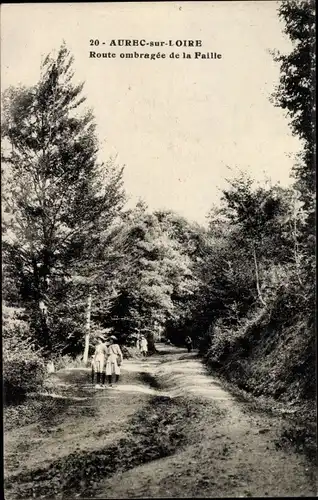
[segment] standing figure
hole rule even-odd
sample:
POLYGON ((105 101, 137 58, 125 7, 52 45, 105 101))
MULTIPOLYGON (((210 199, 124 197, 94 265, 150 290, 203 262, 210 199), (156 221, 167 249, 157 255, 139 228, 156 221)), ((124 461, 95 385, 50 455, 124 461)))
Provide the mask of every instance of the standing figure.
POLYGON ((189 353, 190 352, 192 351, 193 343, 192 345, 192 340, 190 336, 187 336, 185 340, 185 343, 189 353))
POLYGON ((96 388, 101 388, 101 384, 105 386, 105 380, 106 376, 105 372, 106 352, 107 348, 105 344, 105 340, 103 336, 99 336, 98 341, 93 358, 92 363, 92 384, 94 381, 94 375, 96 372, 96 388))
POLYGON ((54 373, 55 371, 55 366, 53 361, 52 360, 48 362, 47 365, 47 371, 50 375, 50 373, 54 373))
POLYGON ((148 343, 146 338, 143 334, 140 341, 140 350, 144 358, 145 357, 147 356, 148 348, 148 343))
POLYGON ((140 349, 140 334, 137 335, 136 343, 136 347, 139 351, 140 349))
POLYGON ((120 371, 120 367, 123 361, 123 355, 119 346, 117 342, 117 338, 114 336, 109 337, 109 344, 107 348, 106 370, 106 374, 108 381, 110 387, 112 387, 112 378, 115 374, 115 383, 119 382, 120 371))

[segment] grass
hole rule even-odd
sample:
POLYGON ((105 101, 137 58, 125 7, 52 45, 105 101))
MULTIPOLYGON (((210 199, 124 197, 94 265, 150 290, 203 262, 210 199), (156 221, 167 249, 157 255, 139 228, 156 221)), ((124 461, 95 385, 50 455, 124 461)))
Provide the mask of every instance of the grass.
POLYGON ((152 388, 156 389, 160 389, 162 386, 162 385, 155 376, 154 377, 151 373, 145 372, 140 372, 139 375, 141 381, 152 388))
POLYGON ((117 442, 98 450, 82 452, 75 452, 52 462, 49 467, 37 469, 27 473, 16 476, 11 480, 6 481, 6 497, 18 499, 28 497, 38 498, 44 495, 56 496, 63 493, 76 493, 86 497, 93 496, 99 481, 119 471, 125 471, 138 465, 171 455, 186 442, 189 423, 197 416, 201 405, 192 403, 185 399, 181 398, 173 400, 167 397, 155 396, 150 400, 149 404, 132 418, 128 425, 126 435, 117 442))

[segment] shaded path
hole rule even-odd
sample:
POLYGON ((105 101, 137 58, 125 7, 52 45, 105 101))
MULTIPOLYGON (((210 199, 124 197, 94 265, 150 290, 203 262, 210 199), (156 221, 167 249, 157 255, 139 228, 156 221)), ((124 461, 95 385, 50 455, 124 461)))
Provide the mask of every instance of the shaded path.
MULTIPOLYGON (((185 350, 161 345, 159 354, 144 360, 125 360, 120 384, 113 389, 95 391, 89 383, 90 373, 88 369, 61 370, 51 378, 51 397, 43 396, 46 402, 46 411, 41 410, 37 420, 30 425, 15 428, 5 433, 5 465, 6 475, 12 478, 20 473, 48 467, 55 460, 73 453, 94 452, 127 436, 129 420, 156 395, 161 395, 175 402, 176 408, 185 398, 198 412, 197 419, 187 421, 187 442, 170 456, 150 461, 126 471, 116 472, 106 479, 101 478, 93 497, 104 498, 149 498, 255 496, 316 496, 316 488, 310 475, 312 471, 303 457, 277 448, 276 443, 283 419, 250 411, 247 405, 238 401, 227 391, 223 389, 217 379, 208 375, 195 353, 188 354, 185 350)), ((6 495, 10 500, 16 497, 6 495)))
POLYGON ((84 369, 72 369, 60 371, 49 377, 48 393, 31 400, 33 413, 32 423, 6 430, 4 437, 4 459, 5 476, 11 478, 39 467, 47 467, 53 460, 67 456, 71 453, 93 450, 103 447, 108 443, 118 440, 124 435, 126 423, 130 418, 146 401, 149 397, 145 387, 139 380, 138 373, 132 374, 125 372, 122 378, 122 384, 133 382, 136 387, 140 387, 140 394, 129 391, 123 394, 115 390, 95 390, 90 383, 90 370, 84 369))
POLYGON ((250 411, 246 404, 238 401, 227 391, 223 389, 217 379, 207 374, 202 364, 195 354, 187 354, 181 350, 161 348, 168 351, 166 355, 157 357, 144 365, 144 369, 155 375, 161 383, 164 394, 174 398, 186 395, 191 399, 207 403, 200 419, 189 432, 193 436, 188 445, 174 455, 113 476, 105 481, 99 490, 98 498, 126 498, 159 497, 164 498, 187 497, 303 496, 316 496, 316 485, 312 478, 313 470, 304 457, 276 447, 284 419, 250 411), (213 418, 214 414, 219 415, 217 419, 213 418))

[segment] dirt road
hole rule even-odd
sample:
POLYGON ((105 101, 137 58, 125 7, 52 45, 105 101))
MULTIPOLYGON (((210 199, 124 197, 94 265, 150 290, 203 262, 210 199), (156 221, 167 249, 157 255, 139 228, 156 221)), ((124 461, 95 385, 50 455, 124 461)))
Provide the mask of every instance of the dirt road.
POLYGON ((161 353, 145 360, 125 360, 119 387, 105 390, 94 390, 89 383, 89 371, 80 369, 62 370, 52 377, 48 395, 37 396, 30 411, 29 422, 22 419, 20 423, 7 420, 5 437, 6 500, 18 498, 140 498, 282 496, 315 496, 317 492, 313 468, 302 455, 295 454, 291 449, 282 449, 278 443, 284 418, 254 411, 245 403, 234 398, 215 378, 208 375, 195 353, 188 354, 185 350, 159 346, 161 353))

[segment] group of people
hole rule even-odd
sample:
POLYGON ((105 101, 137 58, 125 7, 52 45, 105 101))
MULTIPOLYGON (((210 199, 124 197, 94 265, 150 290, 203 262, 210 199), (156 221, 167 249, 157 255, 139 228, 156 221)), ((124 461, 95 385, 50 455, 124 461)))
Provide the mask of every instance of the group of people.
POLYGON ((140 351, 143 357, 146 357, 148 352, 148 342, 144 334, 139 334, 136 341, 136 346, 139 351, 140 351))
MULTIPOLYGON (((102 335, 100 335, 92 359, 92 381, 93 385, 96 375, 96 388, 106 388, 106 378, 109 387, 113 387, 113 382, 118 383, 120 375, 120 370, 123 360, 123 355, 117 340, 116 336, 112 335, 107 339, 102 335)), ((148 343, 146 338, 143 334, 139 334, 136 341, 136 348, 142 353, 143 357, 146 357, 148 352, 148 343)), ((187 336, 184 340, 189 353, 193 348, 193 343, 191 337, 187 336)))
POLYGON ((108 386, 113 387, 113 382, 117 383, 119 380, 120 370, 123 360, 123 354, 117 342, 117 338, 113 335, 106 339, 100 334, 92 360, 92 382, 94 385, 94 380, 96 375, 96 388, 106 388, 106 379, 107 377, 108 386))

